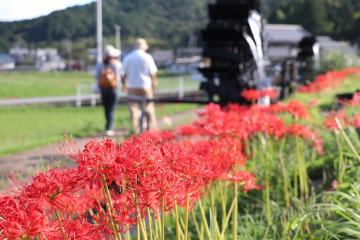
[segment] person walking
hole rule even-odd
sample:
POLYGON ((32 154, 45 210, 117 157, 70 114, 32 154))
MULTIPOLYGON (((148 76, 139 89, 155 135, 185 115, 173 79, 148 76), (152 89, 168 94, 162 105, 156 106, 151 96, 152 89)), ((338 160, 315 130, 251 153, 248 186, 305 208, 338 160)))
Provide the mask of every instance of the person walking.
MULTIPOLYGON (((136 40, 135 46, 135 50, 125 57, 123 64, 123 77, 122 75, 123 90, 128 93, 129 108, 131 123, 131 131, 135 133, 140 133, 139 123, 139 119, 141 99, 145 100, 148 99, 153 99, 154 95, 154 90, 157 84, 157 76, 156 76, 158 69, 151 55, 146 52, 148 49, 148 45, 145 39, 141 38, 136 40)), ((144 109, 148 122, 147 130, 152 129, 157 129, 157 123, 154 102, 146 102, 143 111, 144 109)))
POLYGON ((97 65, 95 75, 96 82, 98 87, 100 91, 102 104, 104 109, 105 119, 105 134, 108 136, 112 136, 115 134, 113 126, 116 105, 117 99, 117 90, 120 84, 121 74, 121 64, 119 60, 120 50, 117 49, 110 45, 107 45, 104 51, 104 57, 103 62, 97 65))

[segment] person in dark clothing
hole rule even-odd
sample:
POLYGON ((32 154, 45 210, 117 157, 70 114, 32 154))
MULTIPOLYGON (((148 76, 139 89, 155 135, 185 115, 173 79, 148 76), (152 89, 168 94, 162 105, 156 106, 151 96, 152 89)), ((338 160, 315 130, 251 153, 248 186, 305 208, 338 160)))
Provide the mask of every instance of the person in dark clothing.
POLYGON ((96 70, 95 77, 101 96, 102 104, 104 108, 105 118, 106 121, 105 126, 105 132, 107 136, 114 136, 114 130, 113 125, 116 106, 118 88, 120 83, 121 69, 121 64, 119 60, 120 51, 109 45, 105 49, 103 62, 97 65, 96 70))

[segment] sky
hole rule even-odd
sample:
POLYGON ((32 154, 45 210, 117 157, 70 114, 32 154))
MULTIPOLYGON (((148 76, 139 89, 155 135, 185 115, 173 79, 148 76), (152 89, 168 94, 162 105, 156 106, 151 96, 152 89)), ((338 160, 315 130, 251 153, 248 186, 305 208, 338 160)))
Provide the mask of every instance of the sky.
POLYGON ((47 15, 52 12, 58 10, 64 9, 70 6, 87 4, 96 0, 0 0, 0 21, 11 21, 29 19, 41 16, 47 15))

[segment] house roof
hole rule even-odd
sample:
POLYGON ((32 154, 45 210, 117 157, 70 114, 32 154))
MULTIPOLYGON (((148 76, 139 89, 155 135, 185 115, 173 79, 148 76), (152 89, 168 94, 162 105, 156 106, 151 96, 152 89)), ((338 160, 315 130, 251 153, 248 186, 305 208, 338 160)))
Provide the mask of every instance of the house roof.
POLYGON ((15 61, 12 57, 7 54, 1 54, 0 52, 0 64, 14 63, 15 61))
POLYGON ((269 44, 275 44, 280 43, 278 44, 284 43, 295 44, 297 45, 302 38, 308 36, 312 35, 300 25, 286 24, 265 24, 264 29, 264 36, 269 42, 269 44))
POLYGON ((322 51, 331 52, 340 52, 347 53, 356 54, 357 50, 355 47, 351 46, 352 45, 348 42, 344 41, 337 41, 328 36, 318 36, 317 39, 318 43, 319 41, 320 48, 322 51))

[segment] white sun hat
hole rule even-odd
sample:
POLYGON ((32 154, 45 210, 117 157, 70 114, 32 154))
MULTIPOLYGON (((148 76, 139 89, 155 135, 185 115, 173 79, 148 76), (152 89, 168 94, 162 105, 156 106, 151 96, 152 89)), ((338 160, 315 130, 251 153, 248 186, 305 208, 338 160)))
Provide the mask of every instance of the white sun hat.
POLYGON ((120 56, 121 52, 121 51, 117 49, 110 45, 107 45, 105 48, 104 52, 104 56, 106 57, 110 57, 117 58, 120 56))

